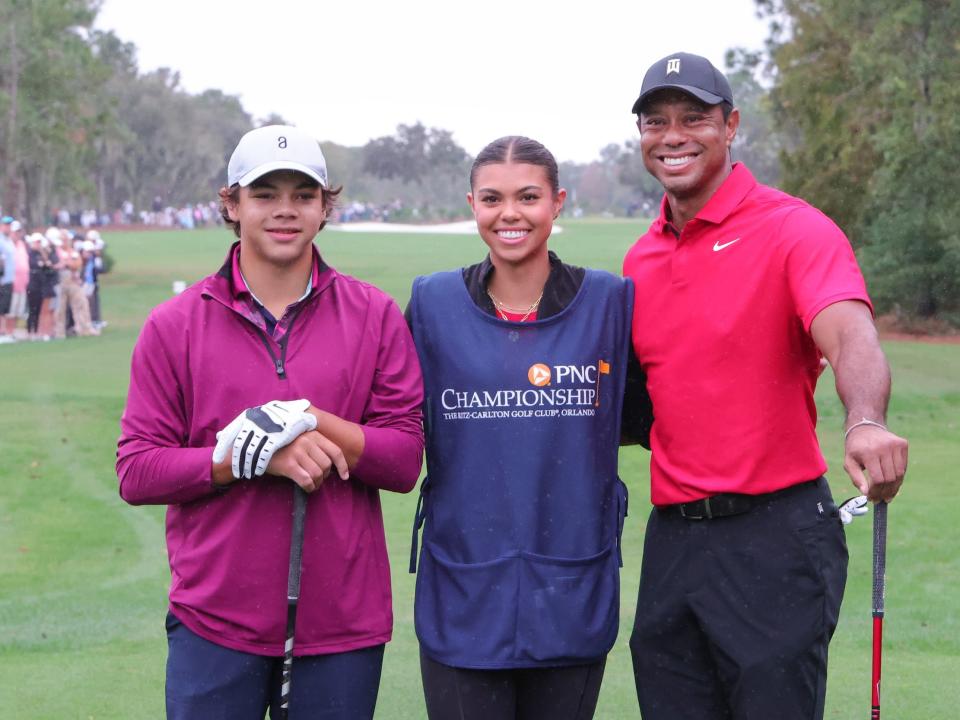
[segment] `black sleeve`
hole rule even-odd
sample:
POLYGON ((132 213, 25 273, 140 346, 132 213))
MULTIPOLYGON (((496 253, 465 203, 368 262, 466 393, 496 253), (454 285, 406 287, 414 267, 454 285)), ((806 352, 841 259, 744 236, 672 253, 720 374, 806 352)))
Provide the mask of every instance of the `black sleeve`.
POLYGON ((650 433, 654 418, 652 403, 647 390, 645 374, 631 346, 628 360, 621 428, 621 445, 641 444, 645 449, 650 449, 650 433))

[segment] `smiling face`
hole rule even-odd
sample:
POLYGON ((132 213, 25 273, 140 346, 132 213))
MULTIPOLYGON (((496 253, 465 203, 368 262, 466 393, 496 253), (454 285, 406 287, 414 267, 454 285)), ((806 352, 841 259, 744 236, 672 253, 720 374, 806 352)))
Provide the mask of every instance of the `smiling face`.
POLYGON ((641 137, 641 152, 646 169, 662 184, 671 201, 692 201, 702 207, 727 176, 732 168, 728 150, 736 134, 739 122, 739 113, 735 108, 724 121, 722 107, 705 105, 686 93, 676 90, 665 90, 656 94, 645 103, 638 120, 641 137))
POLYGON ((241 252, 246 261, 265 262, 272 265, 285 267, 300 262, 311 255, 311 244, 326 216, 321 188, 314 180, 299 172, 283 170, 266 174, 246 187, 240 187, 236 203, 228 199, 224 203, 231 220, 240 225, 241 252))
POLYGON ((562 207, 566 192, 561 188, 554 194, 545 168, 534 164, 506 162, 486 164, 476 170, 472 192, 467 197, 475 216, 479 233, 490 250, 491 259, 495 266, 501 263, 517 265, 532 262, 547 255, 547 240, 552 230, 552 223, 562 207))

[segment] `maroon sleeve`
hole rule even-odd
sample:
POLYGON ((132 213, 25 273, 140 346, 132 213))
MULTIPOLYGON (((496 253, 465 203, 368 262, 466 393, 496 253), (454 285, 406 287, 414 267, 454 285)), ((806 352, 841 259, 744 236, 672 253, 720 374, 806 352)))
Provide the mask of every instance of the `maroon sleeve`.
POLYGON ((409 492, 415 485, 421 471, 424 443, 422 420, 423 387, 419 361, 410 332, 397 305, 391 300, 382 312, 375 376, 361 423, 365 438, 364 450, 351 475, 370 486, 398 492, 409 492))
POLYGON ((136 344, 132 357, 130 383, 125 410, 121 419, 121 435, 118 442, 116 466, 121 497, 130 504, 171 504, 185 502, 218 492, 211 480, 211 462, 213 448, 189 448, 184 446, 188 433, 181 378, 173 354, 178 346, 172 337, 164 337, 155 315, 151 313, 136 344))
POLYGON ((836 224, 816 209, 808 206, 792 211, 786 218, 781 229, 781 237, 785 254, 785 270, 797 315, 807 332, 818 313, 830 304, 846 300, 861 300, 872 310, 872 304, 868 295, 863 277, 848 239, 836 224))

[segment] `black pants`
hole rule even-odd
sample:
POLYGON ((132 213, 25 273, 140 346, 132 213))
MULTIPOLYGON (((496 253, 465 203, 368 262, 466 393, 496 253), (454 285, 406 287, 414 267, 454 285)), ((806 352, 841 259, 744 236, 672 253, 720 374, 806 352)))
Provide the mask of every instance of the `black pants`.
POLYGON ((100 305, 99 283, 95 283, 93 292, 89 297, 89 304, 90 308, 91 322, 98 323, 102 321, 100 305))
POLYGON ((605 666, 605 659, 593 664, 551 668, 490 670, 476 670, 451 667, 431 660, 420 650, 421 669, 428 716, 432 720, 588 720, 594 716, 605 666))
POLYGON ((822 478, 769 495, 747 513, 708 520, 687 520, 671 512, 653 509, 647 528, 635 625, 630 643, 639 703, 644 720, 818 720, 823 718, 828 644, 836 626, 845 583, 848 557, 843 529, 826 480, 822 478))
POLYGON ((29 284, 27 291, 27 300, 28 310, 27 329, 28 333, 36 333, 38 329, 39 316, 43 300, 42 288, 38 285, 29 284))

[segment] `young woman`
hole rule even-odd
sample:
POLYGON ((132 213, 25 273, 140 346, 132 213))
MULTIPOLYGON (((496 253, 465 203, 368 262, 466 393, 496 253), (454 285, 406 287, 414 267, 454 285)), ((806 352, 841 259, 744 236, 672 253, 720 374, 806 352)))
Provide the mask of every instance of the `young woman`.
POLYGON ((607 655, 618 632, 620 537, 626 506, 626 489, 617 477, 617 455, 629 344, 633 292, 629 282, 610 274, 566 265, 546 247, 553 223, 562 208, 566 192, 559 187, 557 162, 543 145, 525 137, 504 137, 486 146, 473 163, 468 200, 489 255, 481 264, 416 279, 407 313, 424 373, 428 479, 424 481, 416 520, 411 570, 415 569, 418 529, 423 526, 415 609, 427 710, 430 718, 549 718, 553 720, 593 717, 607 655))

